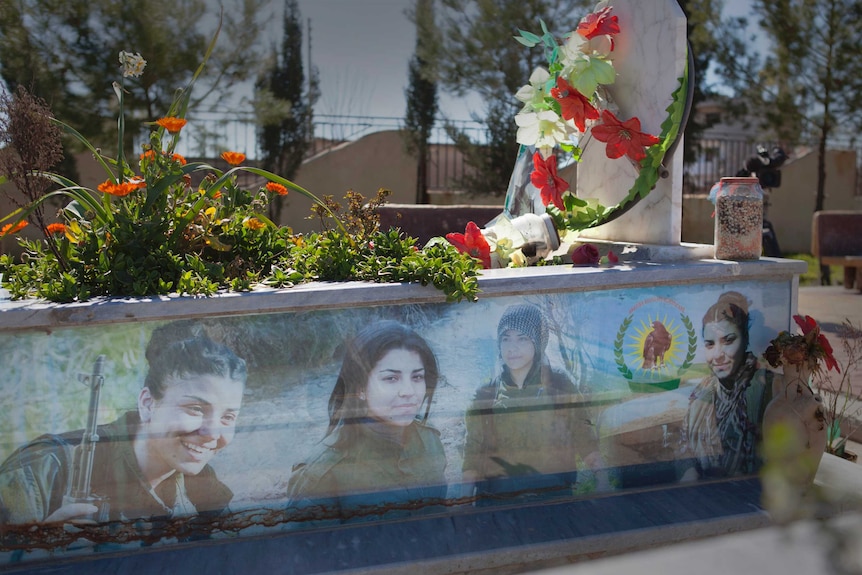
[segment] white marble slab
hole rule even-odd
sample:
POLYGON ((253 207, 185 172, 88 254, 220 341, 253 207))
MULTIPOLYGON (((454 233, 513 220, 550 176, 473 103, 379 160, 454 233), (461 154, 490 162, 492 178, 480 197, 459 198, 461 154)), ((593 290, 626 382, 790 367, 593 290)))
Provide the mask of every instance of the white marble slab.
MULTIPOLYGON (((617 37, 614 60, 618 76, 615 84, 609 87, 610 95, 619 108, 620 120, 639 117, 643 132, 659 135, 675 90, 684 71, 687 59, 686 38, 686 19, 676 0, 612 0, 613 14, 618 15, 621 32, 617 37)), ((629 212, 610 223, 584 232, 581 237, 658 244, 678 244, 681 238, 682 188, 682 143, 672 157, 665 159, 669 177, 660 179, 652 192, 629 212)), ((604 144, 590 138, 578 169, 577 191, 581 198, 595 197, 604 205, 614 205, 626 196, 637 175, 636 167, 624 158, 612 160, 607 158, 604 144)))

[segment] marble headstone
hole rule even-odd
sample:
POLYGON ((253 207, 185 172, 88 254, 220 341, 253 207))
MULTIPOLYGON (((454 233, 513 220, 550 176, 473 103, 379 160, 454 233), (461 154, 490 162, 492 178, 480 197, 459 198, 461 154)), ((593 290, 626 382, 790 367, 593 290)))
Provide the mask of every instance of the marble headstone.
MULTIPOLYGON (((680 78, 684 73, 687 57, 686 18, 676 0, 611 0, 612 14, 618 16, 621 33, 617 35, 613 58, 617 76, 616 82, 609 87, 610 96, 619 108, 618 117, 623 121, 635 116, 640 119, 642 131, 658 136, 680 78)), ((668 176, 659 180, 654 190, 629 211, 610 223, 582 232, 579 236, 586 238, 664 245, 679 245, 681 235, 682 185, 682 146, 680 141, 673 156, 664 158, 668 176)), ((625 158, 611 160, 607 158, 604 143, 589 138, 578 168, 577 193, 581 198, 597 198, 602 205, 615 205, 626 196, 638 175, 635 166, 625 158)))

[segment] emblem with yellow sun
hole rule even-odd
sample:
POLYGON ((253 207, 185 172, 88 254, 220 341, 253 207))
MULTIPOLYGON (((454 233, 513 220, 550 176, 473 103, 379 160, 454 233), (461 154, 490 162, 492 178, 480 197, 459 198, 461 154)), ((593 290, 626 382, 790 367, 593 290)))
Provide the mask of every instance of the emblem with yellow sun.
POLYGON ((697 335, 690 319, 677 304, 644 306, 647 302, 635 307, 621 324, 614 342, 614 353, 618 369, 627 380, 632 391, 649 392, 674 389, 679 386, 681 374, 691 367, 697 348, 697 335))

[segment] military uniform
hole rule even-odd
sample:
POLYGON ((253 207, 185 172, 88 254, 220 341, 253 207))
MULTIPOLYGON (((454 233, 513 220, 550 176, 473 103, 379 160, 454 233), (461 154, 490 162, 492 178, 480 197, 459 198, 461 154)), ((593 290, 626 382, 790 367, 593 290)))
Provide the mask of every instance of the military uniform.
MULTIPOLYGON (((142 475, 131 444, 140 421, 136 412, 128 412, 116 421, 98 427, 99 440, 95 448, 91 491, 107 500, 109 507, 108 520, 121 521, 159 517, 165 518, 196 515, 217 515, 225 512, 233 493, 218 480, 213 469, 207 465, 197 476, 175 473, 153 489, 142 475)), ((41 522, 62 505, 62 500, 70 485, 76 446, 80 444, 84 432, 79 431, 58 435, 44 435, 14 452, 0 467, 0 526, 41 522)))
POLYGON ((424 423, 414 422, 404 429, 403 441, 396 441, 384 431, 385 424, 368 420, 350 424, 350 441, 344 441, 345 427, 338 429, 324 439, 320 449, 308 462, 295 466, 288 487, 289 502, 287 511, 288 519, 309 524, 324 521, 345 522, 404 516, 427 510, 442 502, 446 495, 445 473, 446 459, 438 431, 424 423))
POLYGON ((479 479, 477 486, 480 502, 483 495, 530 496, 571 494, 577 475, 578 460, 597 450, 597 443, 587 410, 577 402, 580 396, 567 373, 536 361, 520 389, 512 383, 506 367, 501 375, 480 388, 466 414, 466 434, 463 471, 474 473, 479 479))

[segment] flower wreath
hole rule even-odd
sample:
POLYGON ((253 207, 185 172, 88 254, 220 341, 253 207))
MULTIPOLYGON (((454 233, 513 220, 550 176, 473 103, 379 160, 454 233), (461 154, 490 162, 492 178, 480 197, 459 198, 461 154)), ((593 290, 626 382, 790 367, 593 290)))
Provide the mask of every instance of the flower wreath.
POLYGON ((658 136, 642 132, 639 118, 620 119, 607 93, 606 86, 614 83, 616 74, 610 55, 614 50, 615 38, 621 31, 618 19, 607 2, 601 2, 594 12, 582 18, 575 30, 564 36, 565 43, 558 42, 541 20, 542 36, 521 30, 515 39, 527 47, 543 46, 548 63, 547 69, 540 67, 534 70, 527 85, 521 88, 514 96, 525 105, 515 118, 518 127, 517 143, 534 149, 531 182, 540 192, 542 202, 560 230, 578 231, 604 224, 621 215, 652 190, 661 175, 667 173, 661 162, 677 141, 689 104, 688 63, 667 109, 668 114, 658 136), (626 158, 638 168, 638 176, 625 198, 615 206, 603 206, 593 199, 578 198, 570 189, 569 183, 557 174, 557 150, 570 153, 574 161, 581 161, 582 149, 580 145, 588 131, 596 141, 605 143, 608 159, 626 158))

